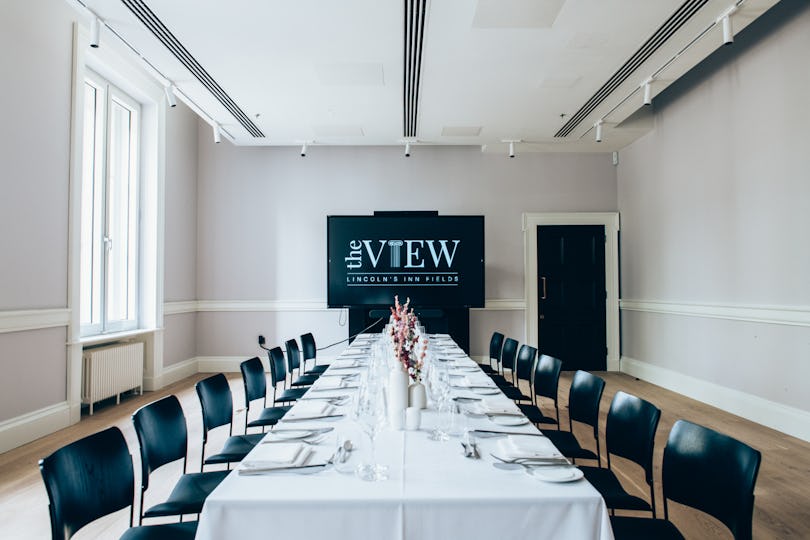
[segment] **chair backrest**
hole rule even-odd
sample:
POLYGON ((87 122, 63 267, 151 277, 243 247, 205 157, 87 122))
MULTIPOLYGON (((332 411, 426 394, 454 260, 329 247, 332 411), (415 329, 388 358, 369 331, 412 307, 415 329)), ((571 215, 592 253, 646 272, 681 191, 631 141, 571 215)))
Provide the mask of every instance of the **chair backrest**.
POLYGON ((550 398, 556 403, 558 398, 558 387, 562 361, 556 358, 548 355, 541 355, 535 365, 533 385, 535 395, 550 398))
POLYGON ((240 364, 240 370, 242 375, 245 392, 245 398, 246 406, 249 410, 249 403, 254 400, 266 397, 266 380, 264 367, 261 361, 257 356, 244 361, 240 364))
POLYGON ((103 516, 130 506, 130 524, 132 520, 132 510, 134 491, 134 480, 132 460, 123 435, 118 427, 111 427, 61 448, 39 462, 40 471, 49 497, 49 510, 53 540, 67 540, 85 525, 103 516))
POLYGON ((518 346, 518 342, 511 338, 506 338, 503 345, 501 357, 501 363, 502 367, 512 370, 515 368, 515 362, 518 346))
POLYGON ((286 367, 284 354, 281 348, 277 346, 269 350, 268 355, 271 371, 271 381, 274 387, 280 382, 286 381, 287 370, 286 367))
POLYGON ((605 438, 608 455, 608 460, 611 453, 628 459, 643 467, 648 485, 652 485, 653 477, 653 469, 652 464, 655 434, 660 417, 660 410, 651 403, 619 390, 613 398, 607 417, 605 438))
POLYGON ((292 372, 300 367, 301 353, 296 339, 290 339, 285 342, 285 346, 287 354, 287 358, 288 370, 291 374, 292 372))
POLYGON ((317 350, 316 344, 312 333, 301 334, 300 338, 303 357, 304 363, 308 360, 316 358, 317 350))
POLYGON ((147 490, 149 483, 149 475, 161 466, 180 459, 185 459, 187 455, 187 430, 186 419, 179 401, 176 396, 170 395, 138 409, 132 416, 133 423, 140 447, 141 467, 141 490, 147 490))
POLYGON ((537 354, 537 348, 525 344, 520 347, 516 361, 516 370, 517 378, 522 380, 531 381, 532 376, 532 372, 535 366, 535 362, 537 354))
POLYGON ((584 423, 593 427, 594 431, 594 437, 598 439, 598 430, 599 408, 605 385, 605 381, 601 378, 585 371, 578 370, 574 375, 569 392, 569 417, 570 421, 576 421, 584 423))
POLYGON ((199 381, 195 386, 201 404, 203 424, 203 441, 207 443, 207 434, 209 430, 224 425, 231 424, 233 416, 233 407, 232 396, 228 382, 224 374, 220 373, 199 381))
POLYGON ((740 441, 705 427, 683 420, 678 420, 670 432, 664 452, 662 476, 666 511, 666 500, 670 499, 710 514, 726 525, 737 540, 750 540, 752 536, 752 518, 754 503, 754 489, 761 460, 761 453, 740 441))
POLYGON ((504 334, 497 332, 493 332, 490 342, 489 347, 489 356, 491 362, 493 360, 499 363, 501 362, 501 355, 504 343, 504 334))

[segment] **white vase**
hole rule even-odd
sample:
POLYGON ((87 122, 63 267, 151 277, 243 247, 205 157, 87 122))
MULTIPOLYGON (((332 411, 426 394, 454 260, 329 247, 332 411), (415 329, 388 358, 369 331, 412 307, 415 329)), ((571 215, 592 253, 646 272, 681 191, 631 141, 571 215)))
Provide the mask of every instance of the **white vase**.
POLYGON ((407 373, 400 367, 394 367, 389 374, 388 387, 388 411, 389 419, 392 429, 397 430, 402 430, 404 426, 404 420, 405 410, 408 405, 408 384, 409 378, 407 373))
POLYGON ((421 409, 425 409, 427 405, 427 399, 425 386, 420 382, 414 382, 408 387, 409 401, 409 406, 421 409))

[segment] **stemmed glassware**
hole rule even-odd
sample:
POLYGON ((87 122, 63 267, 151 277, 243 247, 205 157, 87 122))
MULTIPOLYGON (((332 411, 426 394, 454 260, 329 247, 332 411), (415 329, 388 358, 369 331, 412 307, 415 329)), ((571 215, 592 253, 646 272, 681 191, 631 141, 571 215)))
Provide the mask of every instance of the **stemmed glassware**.
POLYGON ((429 373, 427 379, 429 386, 430 396, 436 409, 440 414, 440 418, 438 423, 429 436, 430 440, 443 441, 448 440, 452 421, 452 415, 455 404, 452 399, 452 394, 451 390, 448 370, 438 362, 435 362, 430 365, 429 373))
POLYGON ((358 423, 369 438, 370 448, 370 458, 368 463, 358 465, 356 473, 362 480, 373 481, 386 480, 388 476, 388 467, 377 463, 375 439, 377 435, 385 426, 387 419, 387 412, 384 389, 379 378, 367 377, 358 392, 353 413, 354 420, 358 423))

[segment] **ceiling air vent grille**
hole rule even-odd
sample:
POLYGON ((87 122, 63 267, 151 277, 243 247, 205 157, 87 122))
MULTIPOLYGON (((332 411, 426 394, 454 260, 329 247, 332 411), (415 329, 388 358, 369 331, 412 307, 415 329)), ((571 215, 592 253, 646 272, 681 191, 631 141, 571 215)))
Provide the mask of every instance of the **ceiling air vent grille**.
POLYGON ((658 29, 621 67, 562 127, 555 135, 555 137, 566 137, 618 87, 628 79, 638 67, 648 59, 676 32, 708 2, 708 0, 689 0, 680 6, 678 10, 663 23, 658 29))
POLYGON ((266 137, 263 133, 248 117, 222 88, 157 17, 142 0, 122 0, 123 3, 153 34, 197 79, 234 117, 253 137, 260 138, 266 137))
POLYGON ((403 89, 403 124, 404 138, 415 138, 417 131, 418 105, 421 70, 422 48, 423 43, 427 0, 404 0, 404 39, 403 58, 404 66, 403 89))

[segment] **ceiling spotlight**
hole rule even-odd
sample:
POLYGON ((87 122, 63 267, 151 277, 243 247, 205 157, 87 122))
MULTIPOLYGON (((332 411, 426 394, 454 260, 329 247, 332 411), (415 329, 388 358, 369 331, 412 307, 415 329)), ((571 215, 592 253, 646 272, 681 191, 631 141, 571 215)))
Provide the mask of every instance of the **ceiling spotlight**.
POLYGON ((221 129, 219 125, 220 124, 216 124, 212 126, 213 130, 213 132, 214 142, 218 144, 221 143, 221 129))
POLYGON ((404 156, 406 157, 410 157, 411 153, 410 152, 410 142, 406 142, 405 147, 405 151, 404 156))
POLYGON ((723 44, 728 45, 733 44, 734 38, 732 25, 730 17, 730 14, 726 14, 721 20, 723 37, 723 44))
POLYGON ((603 119, 599 119, 594 125, 595 129, 595 139, 597 143, 602 142, 602 131, 603 119))
POLYGON ((167 103, 171 108, 176 107, 177 103, 174 94, 174 85, 171 85, 164 87, 165 96, 166 96, 167 103))
POLYGON ((651 89, 651 85, 652 79, 647 79, 643 84, 643 104, 647 106, 651 105, 652 101, 651 89))
POLYGON ((306 157, 306 156, 308 145, 305 141, 302 145, 300 155, 302 157, 306 157))
POLYGON ((95 16, 91 22, 90 32, 91 30, 90 45, 93 48, 99 48, 100 32, 101 20, 95 16))
POLYGON ((504 143, 508 143, 508 154, 509 158, 514 158, 515 156, 515 143, 518 143, 523 142, 519 139, 505 139, 500 142, 504 143))

